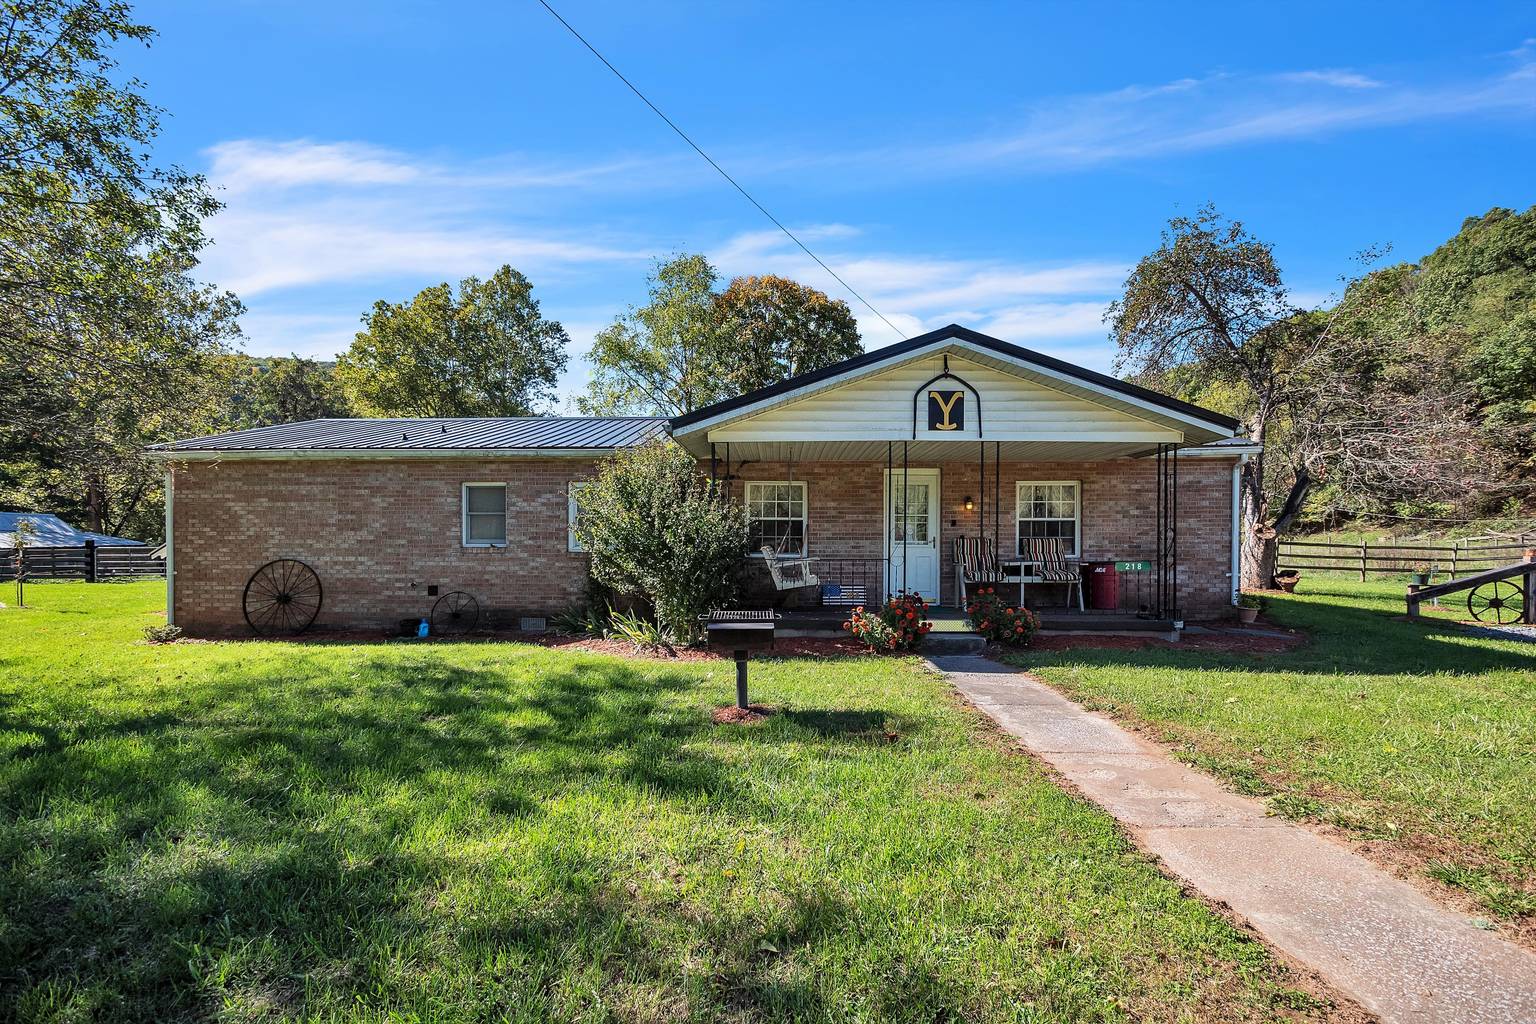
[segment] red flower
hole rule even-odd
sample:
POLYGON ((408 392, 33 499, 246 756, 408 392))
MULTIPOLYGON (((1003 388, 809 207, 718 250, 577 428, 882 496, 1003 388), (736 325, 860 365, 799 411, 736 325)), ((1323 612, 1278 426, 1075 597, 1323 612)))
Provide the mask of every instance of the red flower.
POLYGON ((852 629, 852 623, 849 621, 845 621, 842 625, 843 630, 848 630, 852 629))

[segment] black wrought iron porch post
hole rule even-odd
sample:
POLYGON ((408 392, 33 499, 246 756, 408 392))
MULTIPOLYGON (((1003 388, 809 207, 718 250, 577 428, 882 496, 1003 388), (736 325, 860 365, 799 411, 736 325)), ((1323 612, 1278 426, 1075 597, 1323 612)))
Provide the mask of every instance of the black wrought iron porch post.
POLYGON ((994 555, 1000 559, 1001 555, 999 527, 1001 500, 1000 481, 1001 477, 1000 462, 1000 454, 1001 442, 994 442, 994 465, 993 482, 994 490, 993 513, 993 527, 994 555))
POLYGON ((1174 618, 1180 618, 1178 569, 1179 569, 1178 534, 1179 520, 1179 448, 1174 444, 1171 453, 1171 473, 1172 513, 1170 521, 1170 534, 1171 546, 1170 597, 1171 611, 1174 618))
POLYGON ((894 581, 894 575, 892 569, 892 559, 894 552, 894 544, 890 534, 894 532, 895 510, 893 492, 894 476, 893 453, 893 442, 888 441, 887 460, 887 471, 885 475, 885 520, 886 536, 882 540, 882 555, 884 564, 883 579, 883 599, 888 601, 894 581))
POLYGON ((903 483, 901 507, 902 511, 901 525, 903 562, 902 571, 902 594, 906 593, 908 589, 908 505, 910 500, 909 479, 909 459, 908 442, 904 440, 903 445, 903 483))

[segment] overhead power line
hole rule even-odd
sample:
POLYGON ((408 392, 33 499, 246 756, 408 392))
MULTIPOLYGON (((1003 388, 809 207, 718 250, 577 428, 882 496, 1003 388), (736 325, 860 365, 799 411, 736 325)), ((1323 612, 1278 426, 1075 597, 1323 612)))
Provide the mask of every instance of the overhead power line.
POLYGON ((898 328, 868 300, 850 285, 727 172, 666 114, 626 77, 546 0, 537 0, 546 10, 690 147, 810 258, 903 340, 907 335, 898 328))

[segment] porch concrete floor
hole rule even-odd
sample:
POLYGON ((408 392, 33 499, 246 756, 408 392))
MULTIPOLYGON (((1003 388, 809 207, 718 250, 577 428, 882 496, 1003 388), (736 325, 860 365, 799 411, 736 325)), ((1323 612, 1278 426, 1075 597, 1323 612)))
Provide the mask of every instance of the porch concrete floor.
POLYGON ((1025 674, 981 657, 934 657, 930 662, 969 700, 1128 828, 1141 847, 1205 896, 1228 906, 1278 949, 1315 970, 1325 981, 1389 1023, 1536 1021, 1536 955, 1474 925, 1470 918, 1446 909, 1342 846, 1297 824, 1267 816, 1260 802, 1225 791, 1213 778, 1180 764, 1152 743, 1087 710, 1025 674))

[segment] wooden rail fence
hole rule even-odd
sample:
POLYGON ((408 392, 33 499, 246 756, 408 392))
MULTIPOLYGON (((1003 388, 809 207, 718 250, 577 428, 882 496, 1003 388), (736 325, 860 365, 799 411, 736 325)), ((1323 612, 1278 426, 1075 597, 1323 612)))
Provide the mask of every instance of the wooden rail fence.
POLYGON ((1357 574, 1362 582, 1372 573, 1398 575, 1416 572, 1418 566, 1425 566, 1431 577, 1455 577, 1463 573, 1494 568, 1520 559, 1528 543, 1419 545, 1384 542, 1362 542, 1358 543, 1280 540, 1278 547, 1278 567, 1280 571, 1295 570, 1339 571, 1357 574))
MULTIPOLYGON (((23 568, 28 580, 52 579, 57 580, 77 579, 94 582, 99 580, 163 577, 165 573, 165 560, 154 556, 155 548, 151 546, 99 546, 89 543, 83 546, 63 547, 28 547, 24 549, 23 568)), ((0 548, 0 580, 14 580, 16 573, 16 548, 0 548)))

